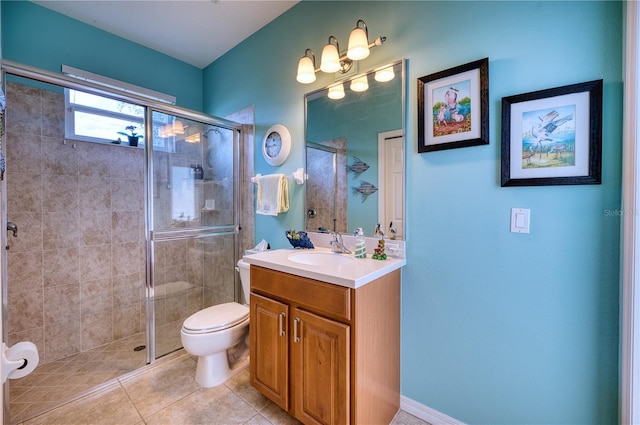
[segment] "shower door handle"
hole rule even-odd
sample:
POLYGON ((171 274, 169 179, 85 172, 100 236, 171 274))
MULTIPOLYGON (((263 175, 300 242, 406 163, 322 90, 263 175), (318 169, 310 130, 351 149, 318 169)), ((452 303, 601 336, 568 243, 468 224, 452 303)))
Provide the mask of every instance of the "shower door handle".
POLYGON ((16 224, 14 222, 8 221, 7 224, 7 231, 10 231, 14 237, 17 237, 18 228, 16 224))

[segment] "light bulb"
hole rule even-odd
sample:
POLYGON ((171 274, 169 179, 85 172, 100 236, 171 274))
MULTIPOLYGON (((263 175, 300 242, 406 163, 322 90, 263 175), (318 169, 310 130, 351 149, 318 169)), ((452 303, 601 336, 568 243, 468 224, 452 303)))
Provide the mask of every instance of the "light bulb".
POLYGON ((298 66, 297 76, 296 78, 298 82, 305 84, 311 83, 316 80, 315 71, 313 62, 311 58, 307 56, 304 56, 300 58, 298 66))
POLYGON ((362 28, 356 27, 350 34, 347 53, 347 57, 353 60, 361 60, 369 56, 370 52, 369 49, 369 45, 366 31, 362 28))
POLYGON ((345 97, 344 87, 342 83, 329 87, 328 94, 327 96, 331 99, 341 99, 345 97))
POLYGON ((322 53, 320 69, 324 72, 329 73, 334 73, 340 71, 340 66, 339 53, 336 45, 330 44, 326 44, 323 49, 322 53))
POLYGON ((393 68, 392 66, 376 71, 375 74, 374 79, 379 82, 385 82, 390 81, 394 79, 395 75, 393 68))
POLYGON ((366 75, 357 78, 353 80, 352 81, 350 87, 352 91, 357 92, 362 92, 367 90, 369 86, 368 84, 368 80, 366 75))

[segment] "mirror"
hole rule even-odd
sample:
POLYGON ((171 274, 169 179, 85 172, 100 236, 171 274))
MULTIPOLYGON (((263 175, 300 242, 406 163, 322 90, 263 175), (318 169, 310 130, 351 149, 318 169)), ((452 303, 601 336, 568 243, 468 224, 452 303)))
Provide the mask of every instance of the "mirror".
POLYGON ((306 94, 305 102, 306 167, 308 177, 305 196, 305 226, 308 231, 332 230, 344 233, 353 233, 356 228, 363 228, 365 236, 373 236, 378 222, 386 238, 401 239, 405 238, 404 221, 405 154, 404 131, 404 59, 337 82, 328 87, 306 94), (366 82, 369 87, 359 92, 357 85, 366 82), (342 98, 332 98, 336 92, 345 94, 342 98), (385 80, 383 70, 387 76, 391 80, 385 80))

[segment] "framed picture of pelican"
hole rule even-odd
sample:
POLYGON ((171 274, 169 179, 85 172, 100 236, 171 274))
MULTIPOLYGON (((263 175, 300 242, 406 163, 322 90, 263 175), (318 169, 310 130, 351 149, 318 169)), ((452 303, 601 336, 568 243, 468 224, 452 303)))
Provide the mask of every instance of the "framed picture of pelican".
POLYGON ((502 141, 501 164, 501 186, 573 185, 584 184, 601 184, 602 116, 602 80, 587 82, 512 96, 502 98, 502 141))
POLYGON ((489 144, 489 128, 488 57, 470 63, 418 78, 418 153, 447 149, 489 144))

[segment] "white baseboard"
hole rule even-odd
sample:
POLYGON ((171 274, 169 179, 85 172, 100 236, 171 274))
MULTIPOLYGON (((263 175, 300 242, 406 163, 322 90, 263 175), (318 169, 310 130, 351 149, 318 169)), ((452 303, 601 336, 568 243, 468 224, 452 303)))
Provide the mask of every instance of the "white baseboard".
POLYGON ((400 408, 410 414, 417 417, 422 420, 427 422, 432 425, 464 425, 464 423, 436 410, 421 404, 411 399, 404 396, 400 396, 400 408))

